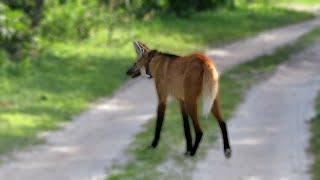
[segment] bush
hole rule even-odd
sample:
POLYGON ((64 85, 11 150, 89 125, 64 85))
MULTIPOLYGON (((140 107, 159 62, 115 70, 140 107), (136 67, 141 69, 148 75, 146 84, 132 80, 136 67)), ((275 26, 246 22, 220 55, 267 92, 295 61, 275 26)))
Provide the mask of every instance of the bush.
POLYGON ((91 28, 98 22, 98 17, 96 13, 98 6, 92 1, 89 3, 85 3, 80 0, 68 2, 51 7, 47 6, 45 11, 44 18, 41 25, 41 34, 45 37, 52 39, 57 39, 62 40, 67 38, 74 39, 83 39, 88 37, 90 33, 91 28))
POLYGON ((0 68, 2 68, 8 59, 7 53, 4 51, 0 49, 0 68))
POLYGON ((36 27, 39 23, 42 17, 42 9, 44 0, 0 0, 4 3, 10 7, 10 9, 15 10, 20 10, 22 11, 30 18, 32 27, 36 27))
POLYGON ((210 9, 214 9, 220 7, 234 8, 234 0, 167 0, 167 7, 168 11, 175 14, 179 16, 188 16, 194 11, 202 11, 210 9))
POLYGON ((0 3, 0 48, 3 49, 11 55, 15 56, 16 57, 20 57, 23 55, 23 51, 27 50, 32 40, 30 26, 30 21, 29 19, 22 11, 18 10, 14 10, 10 9, 6 4, 0 3))
MULTIPOLYGON (((139 18, 143 17, 151 12, 161 12, 170 13, 174 14, 178 16, 189 16, 195 11, 202 11, 210 9, 214 9, 218 7, 222 7, 233 8, 234 6, 234 0, 133 0, 129 1, 123 0, 119 0, 115 2, 120 7, 124 7, 130 12, 139 18)), ((116 0, 99 0, 107 4, 116 0)))

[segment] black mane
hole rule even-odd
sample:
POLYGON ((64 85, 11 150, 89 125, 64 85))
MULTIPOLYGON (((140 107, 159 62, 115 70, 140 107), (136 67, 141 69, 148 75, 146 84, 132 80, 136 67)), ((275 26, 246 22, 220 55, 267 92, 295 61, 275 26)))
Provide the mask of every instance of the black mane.
POLYGON ((180 56, 172 54, 160 52, 159 51, 159 55, 162 55, 170 58, 171 59, 175 59, 180 57, 180 56))

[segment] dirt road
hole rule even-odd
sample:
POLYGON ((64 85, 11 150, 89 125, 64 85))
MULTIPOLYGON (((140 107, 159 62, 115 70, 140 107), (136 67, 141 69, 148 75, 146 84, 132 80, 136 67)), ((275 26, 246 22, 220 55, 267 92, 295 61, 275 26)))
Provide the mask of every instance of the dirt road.
POLYGON ((192 179, 225 180, 298 180, 310 179, 307 171, 310 161, 306 151, 308 145, 309 127, 308 121, 314 116, 314 100, 320 87, 320 41, 317 44, 293 57, 289 62, 280 66, 272 77, 266 81, 261 83, 250 90, 241 106, 239 108, 234 118, 229 121, 229 129, 232 148, 233 146, 233 157, 227 161, 223 156, 221 152, 220 142, 216 144, 215 148, 209 151, 205 160, 200 162, 192 179))
MULTIPOLYGON (((89 110, 75 117, 72 122, 65 124, 64 128, 60 131, 50 133, 46 135, 47 143, 39 146, 35 146, 23 152, 14 153, 13 157, 6 160, 0 167, 0 179, 11 180, 74 180, 102 179, 111 165, 113 159, 121 159, 123 151, 131 141, 135 134, 141 130, 143 124, 155 114, 156 102, 154 88, 151 80, 143 79, 139 80, 129 81, 116 93, 110 98, 101 100, 89 110)), ((220 72, 231 67, 260 55, 268 53, 280 46, 292 42, 302 35, 311 30, 320 24, 320 18, 302 23, 262 33, 255 37, 232 44, 218 50, 211 50, 206 53, 214 58, 220 72)))

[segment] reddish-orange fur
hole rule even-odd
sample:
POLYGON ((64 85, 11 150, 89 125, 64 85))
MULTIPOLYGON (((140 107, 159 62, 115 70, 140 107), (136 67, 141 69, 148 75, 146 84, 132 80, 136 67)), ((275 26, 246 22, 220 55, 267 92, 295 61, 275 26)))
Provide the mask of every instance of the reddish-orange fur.
POLYGON ((187 152, 191 155, 195 154, 202 137, 203 132, 198 117, 197 105, 198 99, 201 95, 205 97, 204 101, 210 101, 206 105, 216 118, 217 118, 222 131, 224 142, 224 147, 226 156, 229 157, 231 152, 228 140, 226 126, 221 116, 219 108, 218 100, 216 97, 218 93, 218 74, 214 65, 208 57, 200 53, 195 53, 188 56, 180 57, 157 52, 158 51, 150 51, 145 45, 141 44, 140 49, 137 50, 137 54, 142 48, 142 52, 135 65, 128 71, 133 72, 137 69, 145 68, 149 69, 151 75, 154 79, 158 97, 158 113, 155 137, 152 143, 152 147, 156 147, 158 143, 165 110, 167 97, 171 95, 179 101, 184 124, 185 134, 187 142, 187 152), (196 137, 193 147, 191 143, 192 139, 189 127, 188 116, 191 117, 195 131, 196 137))

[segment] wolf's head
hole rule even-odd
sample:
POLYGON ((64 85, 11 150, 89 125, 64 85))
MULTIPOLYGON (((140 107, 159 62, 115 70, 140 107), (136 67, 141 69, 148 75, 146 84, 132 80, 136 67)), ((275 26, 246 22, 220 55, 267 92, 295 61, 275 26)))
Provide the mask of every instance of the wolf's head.
POLYGON ((145 45, 140 42, 136 41, 132 43, 135 45, 134 46, 137 56, 136 60, 132 67, 128 69, 127 73, 125 73, 133 78, 137 77, 141 75, 147 75, 146 72, 146 67, 148 67, 149 59, 148 60, 150 49, 145 45))

